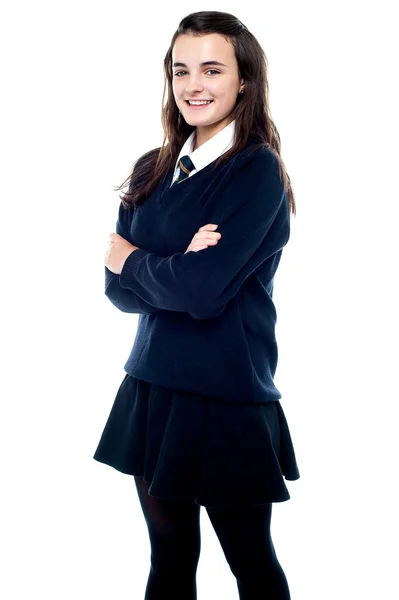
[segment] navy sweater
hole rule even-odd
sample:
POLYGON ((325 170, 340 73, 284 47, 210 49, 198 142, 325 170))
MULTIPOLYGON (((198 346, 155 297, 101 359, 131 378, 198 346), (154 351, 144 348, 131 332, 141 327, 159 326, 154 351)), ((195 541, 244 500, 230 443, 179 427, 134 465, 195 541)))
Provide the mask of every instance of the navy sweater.
POLYGON ((114 305, 123 312, 140 314, 136 336, 124 369, 130 375, 148 382, 185 392, 199 394, 218 400, 263 402, 280 400, 281 396, 273 381, 277 364, 278 354, 275 332, 276 312, 272 298, 274 277, 284 247, 290 237, 290 216, 287 195, 279 175, 277 159, 271 150, 265 147, 250 152, 250 141, 243 151, 216 169, 214 161, 182 182, 170 187, 174 169, 170 170, 163 180, 140 207, 125 209, 121 202, 115 231, 138 248, 127 257, 119 276, 105 267, 105 294, 114 305), (195 252, 184 253, 200 226, 214 222, 222 236, 216 245, 195 252))

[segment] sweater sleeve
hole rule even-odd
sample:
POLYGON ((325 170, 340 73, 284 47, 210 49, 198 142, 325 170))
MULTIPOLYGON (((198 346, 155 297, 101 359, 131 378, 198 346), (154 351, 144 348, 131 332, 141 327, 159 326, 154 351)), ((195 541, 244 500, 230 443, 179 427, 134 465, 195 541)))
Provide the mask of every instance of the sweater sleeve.
MULTIPOLYGON (((105 266, 105 295, 110 300, 113 305, 123 312, 127 313, 146 314, 152 314, 158 312, 160 309, 140 297, 134 290, 121 287, 120 282, 120 275, 114 273, 105 266)), ((130 240, 129 231, 126 222, 126 217, 129 211, 123 208, 122 201, 119 206, 119 210, 115 230, 118 234, 131 243, 134 243, 130 240)))
POLYGON ((289 214, 287 196, 279 172, 277 159, 271 150, 265 148, 237 170, 219 198, 217 207, 209 222, 217 223, 222 237, 217 244, 197 252, 179 253, 163 258, 140 249, 131 253, 125 261, 120 276, 120 286, 137 293, 146 301, 161 309, 188 312, 195 319, 213 318, 220 315, 229 301, 235 296, 245 279, 258 267, 287 243, 289 236, 289 214))

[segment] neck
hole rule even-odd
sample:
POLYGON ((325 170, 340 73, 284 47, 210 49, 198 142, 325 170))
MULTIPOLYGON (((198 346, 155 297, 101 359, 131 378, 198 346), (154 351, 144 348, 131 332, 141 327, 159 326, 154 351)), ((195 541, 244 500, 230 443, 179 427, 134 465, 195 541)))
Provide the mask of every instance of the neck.
POLYGON ((213 137, 228 125, 233 120, 230 115, 229 116, 216 123, 206 126, 196 126, 196 132, 194 138, 194 150, 195 150, 207 141, 213 137))

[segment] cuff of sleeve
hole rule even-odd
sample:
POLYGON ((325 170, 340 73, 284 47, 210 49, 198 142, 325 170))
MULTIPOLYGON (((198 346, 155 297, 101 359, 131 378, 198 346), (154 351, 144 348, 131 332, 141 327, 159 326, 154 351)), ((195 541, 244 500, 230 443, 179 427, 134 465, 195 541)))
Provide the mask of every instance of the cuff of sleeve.
POLYGON ((122 270, 120 274, 120 278, 119 282, 121 287, 129 288, 129 285, 131 281, 136 275, 140 261, 150 253, 143 249, 139 249, 131 252, 127 258, 123 266, 122 270))

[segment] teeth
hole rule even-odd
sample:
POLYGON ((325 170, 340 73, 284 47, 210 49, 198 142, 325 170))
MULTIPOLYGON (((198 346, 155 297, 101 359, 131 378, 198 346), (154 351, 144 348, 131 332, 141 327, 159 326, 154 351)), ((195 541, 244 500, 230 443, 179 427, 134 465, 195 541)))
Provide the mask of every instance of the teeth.
POLYGON ((189 101, 189 104, 192 105, 199 105, 208 104, 212 101, 205 101, 207 102, 201 101, 189 101))

